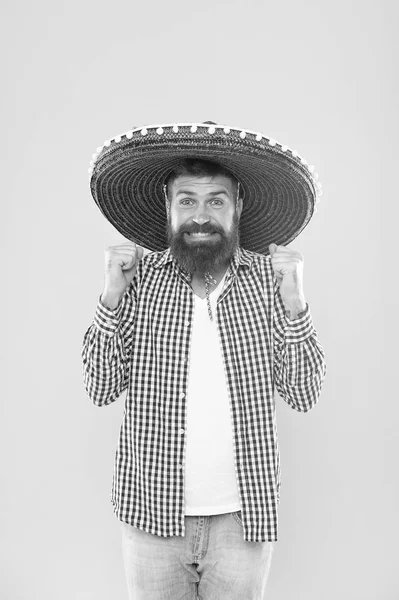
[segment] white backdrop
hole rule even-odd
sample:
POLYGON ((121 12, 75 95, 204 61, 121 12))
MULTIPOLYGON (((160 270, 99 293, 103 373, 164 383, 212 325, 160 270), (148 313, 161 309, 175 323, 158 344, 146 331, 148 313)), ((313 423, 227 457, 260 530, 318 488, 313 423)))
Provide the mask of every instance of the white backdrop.
POLYGON ((280 526, 268 587, 269 600, 393 600, 399 598, 397 567, 398 509, 399 502, 397 469, 399 416, 396 379, 398 290, 396 261, 398 96, 397 2, 391 1, 228 2, 223 0, 152 2, 3 2, 2 62, 2 182, 1 255, 2 259, 1 430, 1 555, 0 596, 8 600, 103 600, 127 598, 120 545, 120 530, 109 500, 114 456, 123 410, 123 400, 101 410, 91 405, 82 386, 80 351, 84 332, 90 324, 103 284, 103 248, 124 241, 99 212, 90 195, 87 168, 93 152, 105 140, 140 124, 210 120, 262 132, 292 147, 317 168, 324 190, 319 209, 307 229, 291 245, 305 257, 305 291, 320 340, 325 348, 329 368, 319 404, 308 414, 297 414, 278 398, 278 421, 282 463, 280 526))

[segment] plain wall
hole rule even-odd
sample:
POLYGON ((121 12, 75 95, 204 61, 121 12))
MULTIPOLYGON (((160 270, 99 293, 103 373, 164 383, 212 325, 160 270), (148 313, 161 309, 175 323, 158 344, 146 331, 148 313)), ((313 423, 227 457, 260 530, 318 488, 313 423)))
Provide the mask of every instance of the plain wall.
POLYGON ((102 410, 90 404, 83 386, 80 352, 84 333, 90 325, 103 284, 103 253, 106 246, 125 241, 98 211, 90 194, 87 168, 98 144, 137 125, 211 120, 264 133, 291 147, 316 167, 325 192, 310 225, 290 246, 305 255, 304 285, 316 329, 326 352, 328 372, 318 405, 308 414, 297 414, 278 398, 278 425, 282 462, 282 482, 279 531, 268 587, 269 600, 393 600, 399 598, 397 567, 398 498, 397 279, 398 70, 397 3, 393 1, 228 2, 224 0, 153 2, 46 2, 3 3, 2 77, 1 314, 1 554, 0 597, 9 600, 92 600, 127 599, 121 553, 119 525, 109 501, 114 457, 123 411, 123 399, 102 410))

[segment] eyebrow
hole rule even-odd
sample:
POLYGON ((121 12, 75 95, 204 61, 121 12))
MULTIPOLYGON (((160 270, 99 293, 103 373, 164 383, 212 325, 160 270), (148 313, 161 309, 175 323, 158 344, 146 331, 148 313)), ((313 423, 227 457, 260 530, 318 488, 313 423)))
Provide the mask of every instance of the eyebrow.
MULTIPOLYGON (((218 190, 220 191, 213 191, 206 195, 208 195, 212 196, 225 195, 229 197, 229 195, 227 191, 223 190, 218 190)), ((197 195, 196 192, 194 192, 190 190, 179 190, 176 194, 176 196, 183 194, 193 196, 197 195)))

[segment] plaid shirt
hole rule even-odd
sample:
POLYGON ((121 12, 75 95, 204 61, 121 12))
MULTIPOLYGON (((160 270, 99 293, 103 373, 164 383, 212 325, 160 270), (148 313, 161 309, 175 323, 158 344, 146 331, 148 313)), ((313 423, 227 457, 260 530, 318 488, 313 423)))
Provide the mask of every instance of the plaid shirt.
MULTIPOLYGON (((168 251, 147 254, 139 263, 135 277, 116 310, 106 309, 99 300, 93 323, 86 333, 82 352, 86 390, 94 405, 103 406, 115 401, 127 387, 125 410, 115 460, 111 499, 117 518, 147 532, 160 536, 185 535, 185 491, 186 393, 189 373, 191 329, 195 299, 187 277, 180 269, 168 251)), ((236 477, 241 506, 244 540, 257 542, 277 540, 277 511, 280 489, 280 463, 277 437, 274 388, 294 410, 306 412, 317 403, 326 370, 323 350, 317 338, 308 306, 303 317, 291 320, 287 317, 269 257, 239 248, 233 256, 223 289, 217 301, 217 321, 231 407, 236 477)))

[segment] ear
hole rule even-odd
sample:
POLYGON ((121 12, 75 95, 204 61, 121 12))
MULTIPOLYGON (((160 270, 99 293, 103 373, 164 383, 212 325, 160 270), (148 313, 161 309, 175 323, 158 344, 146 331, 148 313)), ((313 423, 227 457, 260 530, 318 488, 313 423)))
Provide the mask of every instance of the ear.
POLYGON ((236 209, 238 217, 239 218, 240 218, 243 206, 243 199, 241 198, 240 197, 236 203, 236 209))

